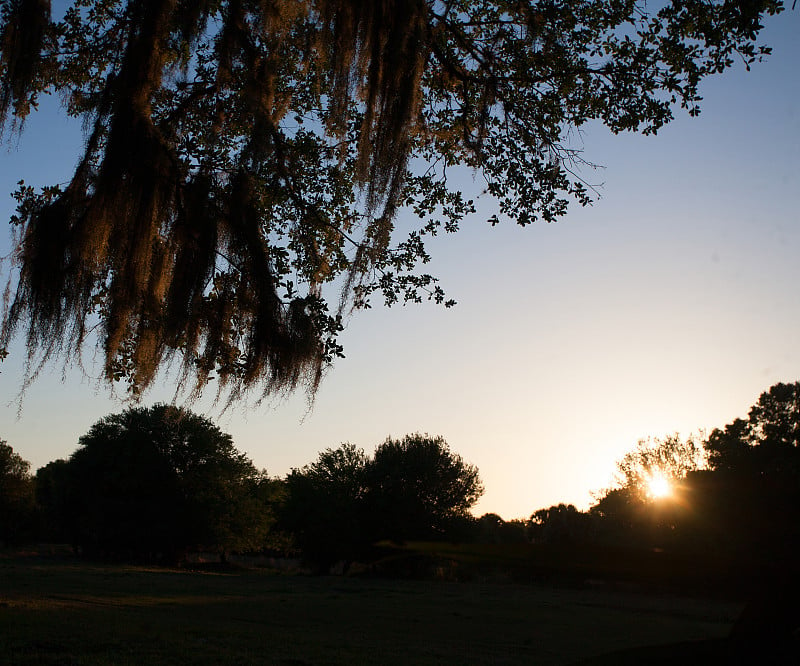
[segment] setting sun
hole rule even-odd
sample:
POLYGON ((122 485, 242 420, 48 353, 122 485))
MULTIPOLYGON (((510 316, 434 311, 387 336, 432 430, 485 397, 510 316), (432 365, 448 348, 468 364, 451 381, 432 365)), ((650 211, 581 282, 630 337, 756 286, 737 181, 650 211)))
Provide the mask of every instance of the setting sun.
POLYGON ((667 477, 660 473, 656 473, 649 477, 647 484, 647 490, 649 495, 654 498, 661 498, 671 494, 671 483, 667 477))

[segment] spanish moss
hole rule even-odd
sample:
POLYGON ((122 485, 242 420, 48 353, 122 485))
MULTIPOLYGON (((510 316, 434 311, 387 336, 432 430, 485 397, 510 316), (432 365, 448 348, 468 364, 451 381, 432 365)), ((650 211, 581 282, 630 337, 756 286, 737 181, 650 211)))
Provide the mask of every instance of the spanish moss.
POLYGON ((0 349, 22 334, 30 359, 77 359, 86 345, 97 341, 105 379, 125 382, 134 398, 154 384, 162 367, 178 364, 180 386, 196 397, 215 381, 218 396, 233 401, 254 390, 260 398, 304 387, 313 395, 327 366, 342 352, 336 338, 351 307, 365 307, 376 293, 387 303, 431 300, 449 305, 435 278, 418 268, 429 260, 423 241, 441 230, 452 231, 476 208, 471 197, 451 186, 448 176, 460 164, 472 168, 502 215, 522 225, 563 216, 570 201, 588 205, 593 188, 578 172, 581 151, 568 143, 573 129, 598 119, 614 131, 656 132, 680 106, 697 113, 699 81, 732 65, 734 55, 750 64, 769 52, 755 43, 763 15, 781 12, 781 2, 762 0, 744 15, 728 2, 670 3, 651 14, 644 3, 611 0, 442 2, 431 0, 80 0, 54 18, 48 0, 5 0, 0 3, 0 125, 18 130, 43 95, 59 96, 67 113, 83 123, 87 137, 70 182, 36 190, 22 183, 16 197, 14 265, 0 328, 0 349), (399 228, 397 212, 405 206, 416 215, 417 227, 399 228), (632 23, 640 41, 624 41, 632 23), (330 309, 331 291, 338 293, 339 307, 330 309), (692 40, 692 49, 678 48, 681 39, 692 40))

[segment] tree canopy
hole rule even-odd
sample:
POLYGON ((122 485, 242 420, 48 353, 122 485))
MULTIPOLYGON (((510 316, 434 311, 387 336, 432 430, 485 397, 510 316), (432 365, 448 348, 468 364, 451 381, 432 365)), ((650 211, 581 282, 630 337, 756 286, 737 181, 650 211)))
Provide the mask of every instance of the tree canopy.
POLYGON ((414 433, 397 440, 389 438, 376 448, 373 458, 367 467, 367 502, 376 521, 374 529, 378 538, 401 540, 440 537, 448 531, 454 520, 467 516, 470 508, 478 501, 484 490, 477 468, 463 460, 460 455, 452 451, 443 437, 414 433))
POLYGON ((592 534, 591 523, 591 514, 581 512, 572 504, 560 503, 548 508, 539 509, 532 514, 528 523, 531 536, 534 542, 552 544, 568 544, 572 545, 587 541, 592 534))
POLYGON ((28 527, 33 508, 34 490, 30 473, 30 464, 14 451, 12 447, 4 440, 0 440, 0 544, 15 541, 20 538, 28 527))
MULTIPOLYGON (((649 542, 659 548, 674 543, 686 533, 675 528, 688 525, 687 516, 693 513, 691 506, 698 498, 691 497, 698 472, 706 467, 704 443, 698 436, 681 437, 677 433, 660 438, 642 439, 617 462, 614 486, 597 495, 595 504, 588 511, 594 522, 586 525, 594 530, 592 537, 610 543, 624 543, 649 542)), ((574 525, 580 524, 573 520, 574 525)))
POLYGON ((66 508, 73 523, 70 532, 77 545, 92 553, 109 556, 175 559, 191 548, 225 551, 261 548, 271 520, 267 505, 260 500, 259 485, 267 481, 246 456, 236 450, 230 437, 206 419, 190 412, 167 405, 156 405, 149 408, 130 409, 101 419, 79 441, 80 445, 64 467, 51 465, 41 477, 58 487, 46 489, 58 511, 66 508))
POLYGON ((468 512, 484 491, 476 468, 451 451, 443 438, 413 433, 399 440, 388 439, 377 447, 373 457, 368 457, 363 450, 349 444, 321 452, 316 461, 300 469, 294 469, 286 478, 286 495, 280 526, 294 534, 306 559, 325 569, 338 560, 352 561, 365 554, 378 541, 440 538, 453 532, 459 521, 469 522, 468 512))
POLYGON ((426 237, 454 229, 475 206, 447 177, 459 165, 476 171, 499 208, 491 223, 507 216, 522 225, 560 217, 571 199, 586 205, 592 195, 577 170, 583 160, 572 130, 598 120, 614 131, 657 132, 681 106, 697 114, 700 81, 741 61, 752 63, 770 50, 756 44, 763 16, 783 10, 779 0, 734 1, 674 0, 655 10, 636 0, 216 0, 76 0, 55 17, 47 0, 4 0, 0 5, 0 121, 19 130, 44 93, 61 96, 67 114, 84 121, 87 140, 70 181, 37 191, 21 182, 14 219, 16 268, 0 331, 0 348, 23 330, 30 355, 43 362, 54 357, 73 358, 97 330, 108 380, 127 380, 135 394, 151 385, 159 368, 175 359, 183 369, 181 384, 198 394, 214 376, 231 400, 254 387, 263 395, 304 385, 314 391, 324 367, 342 352, 336 337, 350 306, 365 306, 376 291, 388 303, 432 299, 450 304, 432 276, 423 272, 426 237), (410 209, 418 222, 410 231, 394 229, 399 207, 410 209))
POLYGON ((681 438, 677 433, 661 438, 640 440, 634 449, 625 454, 617 463, 616 483, 617 487, 641 499, 653 494, 651 486, 654 480, 662 480, 668 484, 681 481, 690 472, 700 469, 705 466, 705 456, 702 443, 694 437, 681 438))
POLYGON ((713 469, 760 474, 778 473, 800 477, 800 382, 790 383, 777 383, 761 394, 756 404, 751 407, 747 419, 736 419, 722 429, 714 429, 705 445, 709 453, 709 463, 713 469))
POLYGON ((365 524, 366 509, 364 505, 365 487, 365 475, 368 459, 364 451, 346 442, 337 449, 327 449, 320 453, 316 461, 299 469, 293 469, 286 477, 286 499, 281 511, 280 526, 293 534, 306 559, 324 570, 339 560, 349 561, 356 559, 370 542, 370 535, 365 524))

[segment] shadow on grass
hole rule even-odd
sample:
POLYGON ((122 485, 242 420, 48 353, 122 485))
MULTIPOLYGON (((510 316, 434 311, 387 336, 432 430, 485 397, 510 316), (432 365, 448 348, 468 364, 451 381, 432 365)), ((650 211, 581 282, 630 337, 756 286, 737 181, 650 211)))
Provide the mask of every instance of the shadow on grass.
POLYGON ((696 664, 706 666, 797 666, 800 662, 800 646, 797 641, 788 640, 781 644, 769 645, 723 638, 694 641, 685 641, 664 645, 640 647, 616 651, 576 662, 571 666, 692 666, 696 664))
POLYGON ((630 593, 614 590, 578 589, 537 585, 466 583, 429 580, 390 580, 370 578, 287 576, 262 571, 204 572, 90 564, 32 558, 0 561, 0 664, 25 665, 125 666, 139 664, 197 665, 325 664, 438 665, 442 664, 563 666, 586 658, 643 645, 725 637, 742 606, 727 602, 630 593))

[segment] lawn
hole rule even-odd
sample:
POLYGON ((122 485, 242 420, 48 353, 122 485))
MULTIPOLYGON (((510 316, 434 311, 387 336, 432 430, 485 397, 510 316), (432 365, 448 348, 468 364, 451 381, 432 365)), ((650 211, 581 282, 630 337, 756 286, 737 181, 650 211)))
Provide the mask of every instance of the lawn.
POLYGON ((315 577, 250 570, 220 573, 89 564, 67 559, 0 557, 0 664, 80 666, 86 665, 193 664, 203 665, 301 664, 566 664, 620 649, 726 636, 742 604, 608 589, 583 589, 528 584, 392 580, 351 577, 315 577))

